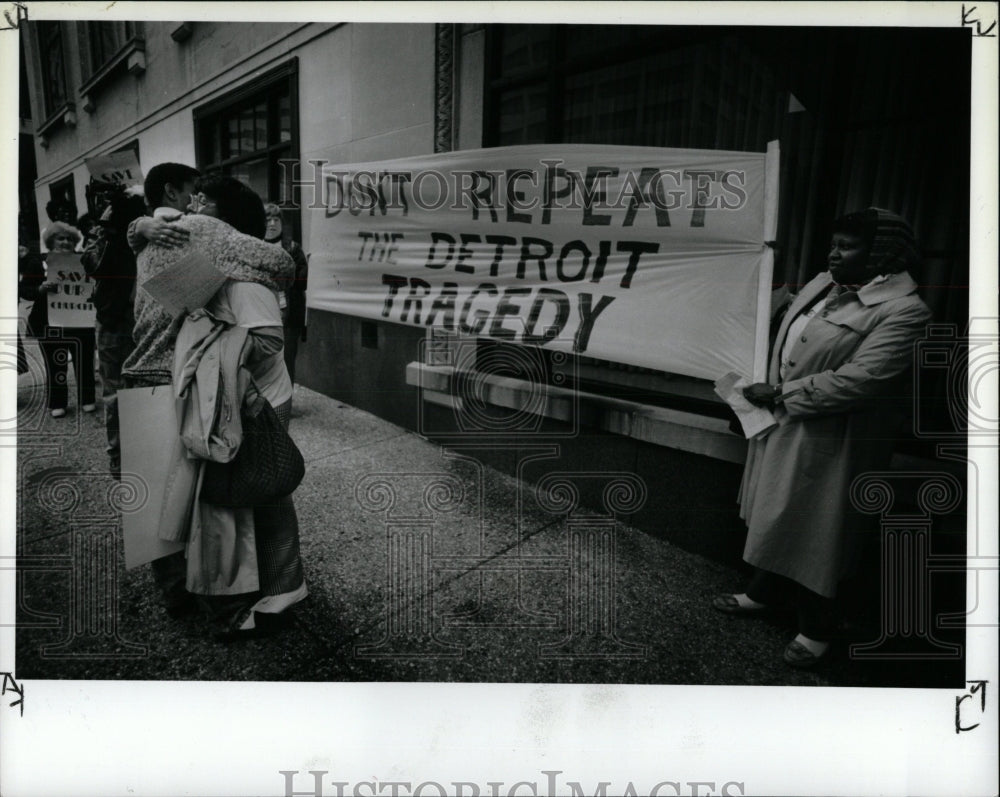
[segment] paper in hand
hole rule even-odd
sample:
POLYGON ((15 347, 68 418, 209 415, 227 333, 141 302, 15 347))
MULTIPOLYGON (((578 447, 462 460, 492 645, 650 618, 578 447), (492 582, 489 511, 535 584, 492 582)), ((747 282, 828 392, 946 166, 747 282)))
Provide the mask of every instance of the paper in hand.
POLYGON ((225 282, 227 277, 215 267, 211 260, 201 252, 196 251, 181 258, 172 265, 143 282, 141 287, 166 309, 172 316, 176 317, 205 306, 225 282))
POLYGON ((747 439, 752 439, 762 435, 778 424, 770 410, 752 405, 744 396, 742 390, 751 383, 735 372, 731 372, 715 382, 715 391, 735 412, 747 439))

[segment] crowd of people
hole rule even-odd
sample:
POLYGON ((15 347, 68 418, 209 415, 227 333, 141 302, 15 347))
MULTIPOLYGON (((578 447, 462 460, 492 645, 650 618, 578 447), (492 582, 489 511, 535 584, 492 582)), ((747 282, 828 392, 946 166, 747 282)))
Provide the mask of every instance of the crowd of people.
MULTIPOLYGON (((850 483, 860 473, 887 467, 906 402, 905 387, 914 347, 931 317, 913 278, 920 263, 919 247, 907 222, 891 212, 873 207, 836 220, 825 269, 775 309, 767 381, 743 389, 746 400, 773 413, 774 426, 750 441, 738 505, 749 530, 743 556, 752 573, 744 592, 716 596, 713 608, 730 615, 756 615, 787 603, 795 608, 798 635, 785 648, 783 660, 793 667, 812 667, 825 659, 838 632, 837 590, 858 561, 860 520, 849 504, 850 483)), ((22 254, 21 297, 34 300, 28 327, 39 343, 45 363, 49 410, 55 419, 67 414, 66 366, 74 363, 80 410, 91 413, 96 407, 93 357, 98 356, 112 474, 121 476, 121 442, 115 396, 120 389, 176 386, 178 336, 186 318, 171 313, 141 286, 195 252, 208 258, 226 280, 203 309, 215 321, 246 331, 240 362, 285 429, 289 423, 297 346, 305 337, 306 256, 287 232, 278 205, 266 203, 246 185, 226 175, 201 175, 192 167, 168 162, 151 169, 144 183, 144 199, 121 191, 111 197, 95 225, 99 229, 81 256, 85 269, 95 280, 96 329, 49 326, 45 298, 54 284, 22 254)), ((195 499, 183 550, 151 562, 167 613, 176 617, 203 610, 225 625, 220 638, 235 639, 269 633, 281 627, 281 614, 306 597, 296 514, 290 495, 260 506, 223 506, 195 499)), ((42 238, 50 252, 79 250, 83 235, 54 209, 42 238)))
MULTIPOLYGON (((42 259, 20 249, 19 296, 33 302, 26 331, 39 342, 45 368, 48 409, 54 419, 65 417, 69 398, 67 364, 73 362, 80 411, 96 411, 95 350, 99 364, 111 476, 121 479, 123 442, 116 395, 123 389, 175 386, 177 339, 188 313, 171 314, 142 287, 144 282, 194 252, 207 257, 226 280, 204 308, 219 328, 246 331, 236 364, 248 377, 241 385, 250 385, 273 409, 285 430, 290 420, 295 351, 305 329, 306 256, 281 225, 280 207, 263 201, 249 186, 225 174, 201 175, 192 166, 166 162, 150 169, 141 192, 110 186, 97 205, 98 221, 88 226, 89 241, 71 221, 73 212, 64 203, 52 202, 42 240, 50 252, 78 253, 85 272, 94 282, 95 327, 73 328, 49 325, 47 296, 57 288, 42 259)), ((153 575, 168 614, 174 617, 203 613, 218 626, 219 639, 232 640, 273 633, 282 627, 281 614, 306 597, 295 508, 290 494, 258 505, 226 506, 199 500, 200 481, 192 483, 193 494, 170 499, 190 504, 183 550, 152 560, 153 575)))

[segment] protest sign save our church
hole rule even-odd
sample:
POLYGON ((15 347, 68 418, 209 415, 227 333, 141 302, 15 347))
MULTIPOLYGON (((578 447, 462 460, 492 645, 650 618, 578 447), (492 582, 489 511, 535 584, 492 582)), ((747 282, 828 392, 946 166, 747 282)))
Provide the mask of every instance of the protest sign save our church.
POLYGON ((774 238, 777 178, 777 144, 764 153, 577 145, 538 145, 454 152, 378 162, 324 167, 315 177, 316 196, 310 220, 310 307, 367 318, 511 341, 709 379, 731 371, 762 376, 772 265, 770 249, 763 242, 774 238))
POLYGON ((96 312, 91 297, 94 287, 94 281, 84 270, 79 254, 67 252, 49 252, 46 256, 46 279, 56 284, 57 288, 55 292, 48 294, 48 322, 50 326, 71 328, 94 327, 96 312))

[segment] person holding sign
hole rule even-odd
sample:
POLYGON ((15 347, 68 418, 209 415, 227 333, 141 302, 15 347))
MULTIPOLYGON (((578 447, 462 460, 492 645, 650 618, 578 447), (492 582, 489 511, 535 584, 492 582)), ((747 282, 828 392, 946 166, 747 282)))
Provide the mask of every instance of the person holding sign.
POLYGON ((857 548, 855 533, 865 524, 852 510, 849 496, 852 480, 863 472, 887 468, 893 451, 895 433, 904 417, 907 373, 912 364, 915 342, 924 335, 931 313, 917 294, 917 285, 911 274, 920 263, 919 250, 910 226, 901 217, 876 207, 842 217, 835 222, 826 270, 804 286, 781 322, 771 355, 767 383, 752 384, 743 391, 749 402, 772 410, 778 423, 764 438, 751 440, 740 495, 741 515, 749 526, 743 559, 756 569, 744 594, 717 596, 713 607, 728 614, 750 614, 789 600, 796 606, 799 634, 785 647, 784 662, 795 667, 813 667, 827 655, 836 626, 835 603, 838 583, 851 572, 857 548))
POLYGON ((83 237, 78 230, 65 222, 56 221, 43 231, 42 240, 50 251, 46 259, 45 280, 34 290, 34 304, 28 318, 29 331, 38 338, 45 365, 49 408, 52 418, 65 417, 68 404, 67 365, 72 358, 77 386, 79 406, 83 412, 90 413, 96 410, 95 348, 96 344, 93 323, 94 310, 89 301, 90 287, 75 249, 83 237))

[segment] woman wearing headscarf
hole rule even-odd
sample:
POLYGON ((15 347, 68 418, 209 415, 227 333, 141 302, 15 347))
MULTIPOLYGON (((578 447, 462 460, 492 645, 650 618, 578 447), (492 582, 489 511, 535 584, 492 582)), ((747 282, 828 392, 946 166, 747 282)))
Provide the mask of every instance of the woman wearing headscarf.
POLYGON ((808 282, 792 302, 778 330, 769 363, 768 382, 751 385, 743 391, 750 402, 772 409, 778 423, 765 438, 751 441, 740 493, 741 516, 749 526, 743 559, 755 569, 744 593, 716 597, 714 608, 730 614, 752 614, 789 600, 796 609, 799 633, 786 647, 783 659, 794 667, 812 667, 827 655, 835 625, 834 600, 839 582, 850 572, 856 548, 851 534, 864 528, 859 516, 851 510, 849 491, 853 478, 866 471, 887 468, 893 450, 894 436, 909 407, 906 377, 912 363, 915 342, 922 337, 932 314, 918 295, 913 276, 921 259, 910 225, 890 211, 871 208, 839 218, 834 224, 827 270, 808 282))

